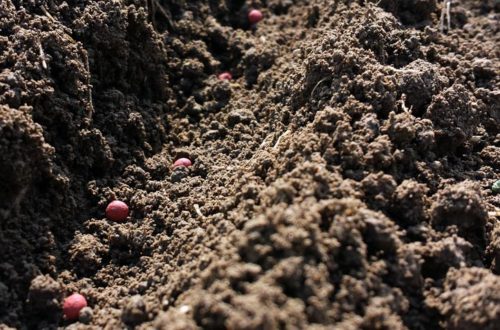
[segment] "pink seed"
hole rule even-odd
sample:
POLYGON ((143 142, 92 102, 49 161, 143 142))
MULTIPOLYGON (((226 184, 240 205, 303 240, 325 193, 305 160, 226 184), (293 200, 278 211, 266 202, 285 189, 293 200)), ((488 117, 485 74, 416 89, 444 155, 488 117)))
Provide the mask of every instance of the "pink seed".
POLYGON ((63 312, 65 319, 70 320, 70 321, 78 319, 80 310, 87 306, 87 303, 86 298, 76 292, 65 299, 63 305, 63 312))
POLYGON ((248 19, 251 24, 255 24, 259 22, 263 19, 263 15, 261 11, 256 9, 252 9, 248 14, 248 19))
POLYGON ((220 74, 219 73, 218 78, 220 80, 232 80, 232 76, 230 72, 224 72, 220 74))
POLYGON ((108 219, 113 221, 120 222, 124 221, 128 216, 129 214, 129 210, 128 206, 124 202, 116 200, 108 204, 108 205, 105 212, 108 219))
POLYGON ((187 158, 180 158, 175 161, 173 166, 174 168, 181 167, 190 167, 192 164, 191 160, 190 160, 187 158))

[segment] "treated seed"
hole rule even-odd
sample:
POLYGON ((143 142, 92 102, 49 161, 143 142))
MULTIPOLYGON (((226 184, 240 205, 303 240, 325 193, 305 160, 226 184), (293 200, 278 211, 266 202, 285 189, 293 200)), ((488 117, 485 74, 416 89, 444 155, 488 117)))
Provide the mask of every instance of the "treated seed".
POLYGON ((191 160, 190 160, 187 158, 180 158, 176 160, 173 165, 174 168, 181 167, 190 167, 192 164, 191 160))
POLYGON ((219 73, 218 78, 220 80, 232 80, 232 76, 230 72, 224 72, 220 74, 219 73))
POLYGON ((116 200, 108 204, 108 205, 105 212, 108 219, 113 221, 120 222, 124 221, 128 216, 129 214, 129 210, 128 206, 124 202, 116 200))
POLYGON ((80 311, 85 307, 87 306, 87 302, 85 298, 81 294, 75 293, 67 297, 64 301, 63 308, 63 312, 65 319, 70 320, 70 321, 78 319, 80 311))
POLYGON ((256 9, 252 9, 248 14, 248 19, 251 24, 255 24, 259 22, 263 19, 263 15, 261 11, 256 9))

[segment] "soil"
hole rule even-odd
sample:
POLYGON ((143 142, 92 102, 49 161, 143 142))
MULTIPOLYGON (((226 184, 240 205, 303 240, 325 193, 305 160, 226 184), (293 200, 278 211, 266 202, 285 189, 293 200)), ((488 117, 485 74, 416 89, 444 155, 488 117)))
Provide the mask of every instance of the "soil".
POLYGON ((137 329, 496 329, 500 321, 500 195, 490 189, 500 177, 500 3, 496 0, 452 1, 449 30, 445 19, 441 30, 440 17, 444 3, 433 0, 378 1, 290 0, 219 1, 155 0, 1 0, 0 13, 0 328, 137 329), (77 323, 62 318, 62 299, 77 291, 89 300, 77 323), (125 223, 110 222, 103 214, 107 204, 116 198, 127 202, 132 213, 125 223), (253 27, 245 16, 251 7, 263 10, 264 20, 253 27), (193 160, 193 167, 172 169, 172 163, 181 156, 193 160), (218 81, 217 75, 228 70, 234 80, 218 81))

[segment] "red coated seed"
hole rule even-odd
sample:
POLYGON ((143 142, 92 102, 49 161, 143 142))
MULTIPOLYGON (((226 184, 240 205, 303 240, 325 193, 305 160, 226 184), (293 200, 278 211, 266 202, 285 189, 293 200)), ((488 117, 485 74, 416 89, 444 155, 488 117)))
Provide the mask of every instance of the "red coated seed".
POLYGON ((218 78, 220 80, 232 80, 232 76, 230 72, 224 72, 220 74, 219 73, 218 78))
POLYGON ((87 303, 86 298, 76 292, 65 299, 63 305, 63 311, 64 317, 66 320, 70 320, 70 321, 78 319, 80 310, 87 306, 87 303))
POLYGON ((105 212, 108 219, 113 221, 120 222, 124 221, 128 216, 129 212, 129 210, 128 205, 121 201, 115 200, 108 204, 108 205, 105 212))
POLYGON ((175 161, 173 166, 174 168, 181 167, 188 167, 192 165, 192 161, 187 158, 180 158, 175 161))
POLYGON ((248 14, 248 19, 251 24, 255 24, 259 22, 263 19, 263 15, 261 11, 256 9, 252 9, 248 14))

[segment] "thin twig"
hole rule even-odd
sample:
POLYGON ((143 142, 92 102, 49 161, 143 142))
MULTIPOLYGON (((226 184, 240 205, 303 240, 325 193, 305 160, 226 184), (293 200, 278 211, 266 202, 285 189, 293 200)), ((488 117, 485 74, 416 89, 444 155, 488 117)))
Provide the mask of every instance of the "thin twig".
POLYGON ((41 62, 43 69, 47 70, 47 64, 45 60, 45 54, 43 50, 41 42, 39 44, 39 51, 41 62))
POLYGON ((268 143, 268 140, 275 134, 273 133, 272 133, 268 135, 263 141, 260 145, 259 148, 260 149, 264 148, 268 143))
POLYGON ((452 0, 447 0, 446 4, 446 8, 447 24, 448 31, 452 30, 451 29, 451 16, 450 12, 451 4, 452 0))
MULTIPOLYGON (((440 32, 443 33, 444 31, 444 25, 445 11, 445 7, 443 6, 441 11, 440 20, 440 32)), ((445 1, 447 0, 443 0, 445 1)))
POLYGON ((154 6, 156 6, 155 9, 157 8, 164 17, 165 17, 170 28, 173 28, 172 19, 169 13, 158 1, 159 0, 152 0, 153 7, 154 6))
POLYGON ((53 22, 57 21, 56 20, 48 11, 45 7, 46 6, 41 6, 41 8, 44 13, 49 19, 50 20, 53 22))
POLYGON ((88 71, 88 82, 87 80, 88 88, 88 100, 89 104, 88 119, 91 119, 93 115, 94 111, 93 102, 92 97, 93 87, 91 83, 91 74, 89 62, 88 58, 88 54, 87 54, 82 50, 81 52, 85 62, 87 73, 88 71))
POLYGON ((403 93, 401 97, 401 106, 403 111, 407 113, 410 113, 412 109, 411 105, 409 109, 408 109, 406 105, 406 94, 403 93))
POLYGON ((283 137, 289 134, 290 131, 288 130, 286 131, 281 135, 280 136, 277 140, 274 146, 273 145, 273 149, 277 149, 283 137))
POLYGON ((199 204, 198 206, 198 204, 194 204, 194 208, 196 213, 197 213, 197 215, 203 218, 204 218, 203 212, 202 214, 199 204))
POLYGON ((451 15, 450 13, 452 0, 443 0, 443 6, 441 11, 440 24, 440 30, 443 34, 444 31, 445 21, 446 18, 447 26, 447 31, 451 31, 451 15))
POLYGON ((413 69, 400 69, 389 66, 387 66, 383 67, 391 71, 399 73, 412 73, 417 74, 422 73, 421 71, 413 69))
POLYGON ((314 87, 312 91, 311 90, 310 98, 312 98, 317 87, 322 83, 328 79, 330 78, 328 77, 326 77, 324 78, 319 81, 318 82, 314 87))

